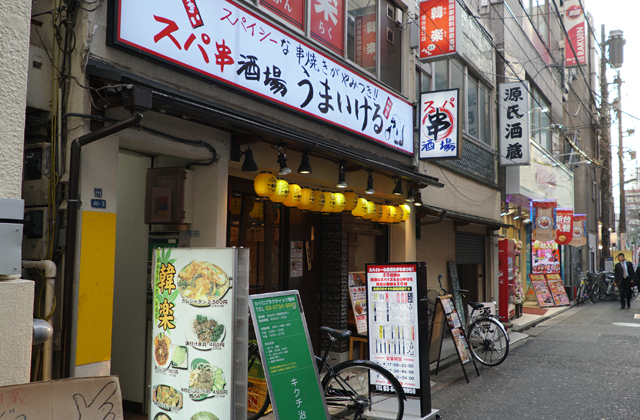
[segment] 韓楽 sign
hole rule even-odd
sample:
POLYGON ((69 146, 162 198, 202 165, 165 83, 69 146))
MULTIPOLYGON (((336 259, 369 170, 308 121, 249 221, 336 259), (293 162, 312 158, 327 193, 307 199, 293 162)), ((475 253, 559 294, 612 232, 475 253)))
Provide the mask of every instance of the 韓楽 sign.
MULTIPOLYGON (((112 44, 161 61, 206 79, 219 81, 268 101, 321 120, 406 154, 413 154, 413 107, 407 101, 362 77, 316 49, 277 28, 247 9, 227 0, 161 2, 150 0, 121 0, 113 2, 112 44)), ((311 36, 333 50, 342 45, 343 35, 324 22, 325 15, 332 23, 332 16, 338 21, 343 17, 321 9, 317 1, 311 4, 311 36)))
POLYGON ((456 0, 428 0, 420 2, 420 17, 419 21, 420 29, 420 59, 428 59, 445 55, 456 53, 457 29, 459 26, 456 21, 457 17, 456 4, 456 0))

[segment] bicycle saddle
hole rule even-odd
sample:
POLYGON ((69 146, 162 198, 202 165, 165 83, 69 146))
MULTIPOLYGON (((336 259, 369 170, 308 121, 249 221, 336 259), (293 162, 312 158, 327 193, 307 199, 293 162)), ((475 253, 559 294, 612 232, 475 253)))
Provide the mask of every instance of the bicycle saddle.
POLYGON ((475 311, 476 310, 480 309, 484 307, 484 305, 483 303, 473 302, 468 302, 468 305, 472 307, 475 311))
POLYGON ((340 341, 348 339, 351 335, 351 331, 347 330, 338 329, 334 329, 326 326, 322 326, 319 330, 327 333, 332 337, 340 341))

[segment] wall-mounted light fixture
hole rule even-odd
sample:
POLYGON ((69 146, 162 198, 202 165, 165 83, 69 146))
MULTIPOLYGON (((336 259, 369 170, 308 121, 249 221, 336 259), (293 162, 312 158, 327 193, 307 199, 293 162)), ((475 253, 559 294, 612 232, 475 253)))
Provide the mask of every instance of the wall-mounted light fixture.
POLYGON ((367 189, 363 192, 365 192, 365 194, 370 194, 370 195, 375 193, 375 191, 373 188, 373 181, 372 172, 373 171, 369 170, 367 185, 367 189))
POLYGON ((345 180, 345 175, 344 162, 339 162, 339 180, 337 184, 336 185, 337 188, 347 188, 348 186, 345 180))
POLYGON ((405 200, 405 202, 412 203, 410 202, 414 202, 414 194, 413 185, 412 183, 408 183, 408 189, 407 196, 405 200))
POLYGON ((298 168, 297 172, 301 174, 308 174, 312 173, 312 169, 309 162, 309 156, 307 151, 304 151, 301 160, 301 162, 298 168))
POLYGON ((402 186, 402 182, 400 178, 399 177, 396 181, 396 185, 393 191, 393 194, 398 196, 402 196, 404 193, 402 186))
POLYGON ((280 146, 279 144, 278 150, 279 154, 278 155, 278 161, 280 166, 279 175, 283 176, 288 174, 291 173, 291 169, 287 167, 286 154, 286 147, 284 146, 280 146))
POLYGON ((253 172, 258 170, 258 167, 253 157, 252 149, 248 148, 247 149, 243 154, 245 155, 245 158, 241 168, 242 171, 247 172, 253 172))
POLYGON ((419 206, 417 207, 423 206, 423 203, 421 197, 421 193, 422 192, 418 191, 415 196, 414 202, 414 206, 419 206))

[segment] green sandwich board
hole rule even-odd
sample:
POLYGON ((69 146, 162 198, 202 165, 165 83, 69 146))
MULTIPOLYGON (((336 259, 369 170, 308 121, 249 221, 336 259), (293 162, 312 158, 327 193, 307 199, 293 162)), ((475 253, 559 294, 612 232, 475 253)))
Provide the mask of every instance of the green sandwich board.
POLYGON ((302 306, 297 290, 272 293, 250 295, 250 309, 263 363, 273 410, 276 419, 295 420, 301 419, 312 420, 325 420, 329 417, 322 391, 302 306))

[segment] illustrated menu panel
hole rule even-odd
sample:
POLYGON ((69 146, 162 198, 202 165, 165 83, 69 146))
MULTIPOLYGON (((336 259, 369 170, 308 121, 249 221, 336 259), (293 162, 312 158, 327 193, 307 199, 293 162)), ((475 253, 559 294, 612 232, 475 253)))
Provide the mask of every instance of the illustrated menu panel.
MULTIPOLYGON (((419 357, 417 297, 417 273, 415 264, 400 264, 378 265, 367 264, 367 293, 369 328, 369 345, 371 360, 379 364, 391 372, 400 382, 406 393, 414 394, 420 386, 419 357)), ((381 389, 388 385, 383 378, 371 378, 371 383, 376 385, 381 389)))
POLYGON ((219 420, 231 418, 233 395, 233 338, 234 302, 232 286, 235 260, 232 249, 167 249, 155 251, 153 283, 154 297, 151 392, 150 420, 219 420))
POLYGON ((363 272, 353 272, 348 274, 350 297, 358 334, 367 334, 367 316, 366 293, 366 274, 363 272))

